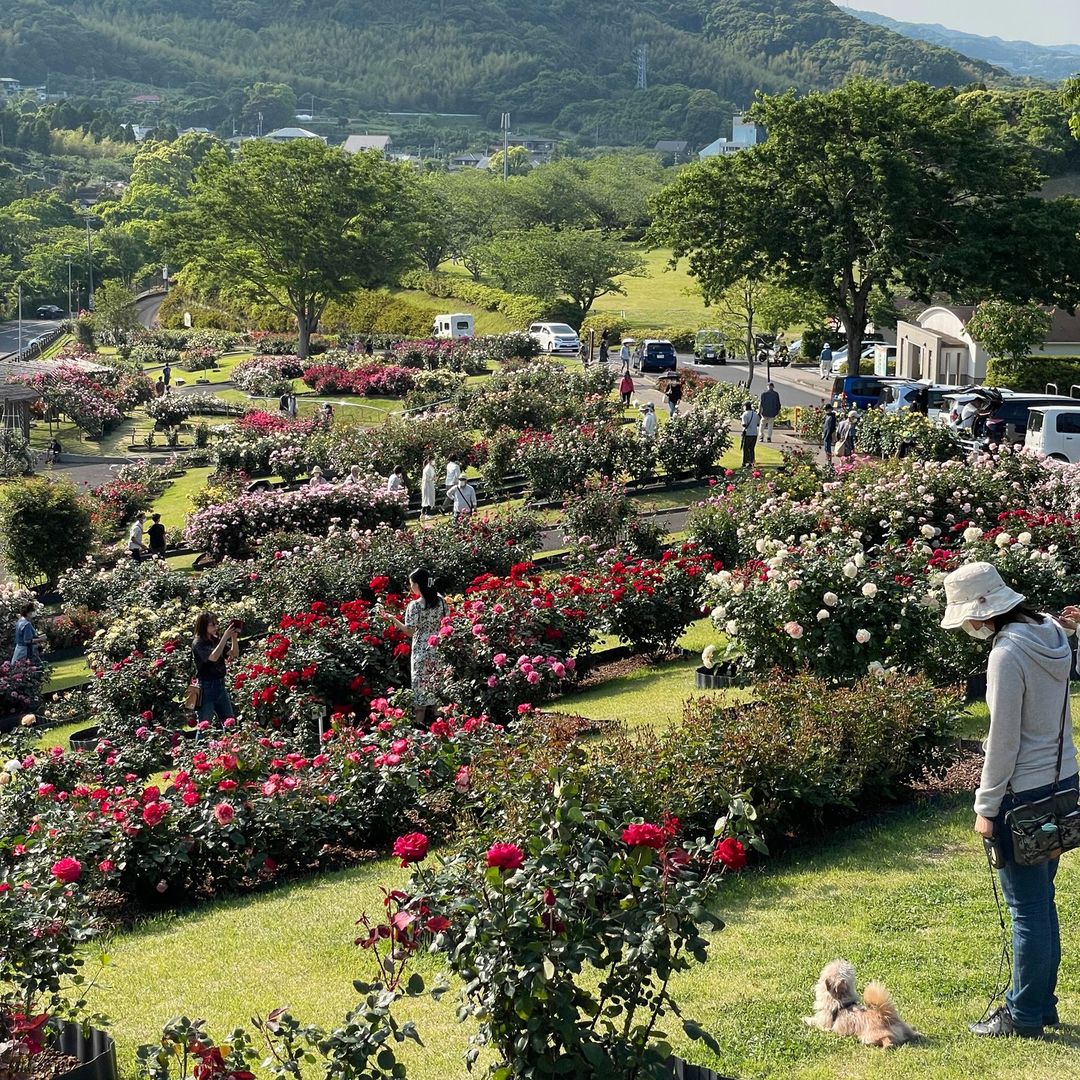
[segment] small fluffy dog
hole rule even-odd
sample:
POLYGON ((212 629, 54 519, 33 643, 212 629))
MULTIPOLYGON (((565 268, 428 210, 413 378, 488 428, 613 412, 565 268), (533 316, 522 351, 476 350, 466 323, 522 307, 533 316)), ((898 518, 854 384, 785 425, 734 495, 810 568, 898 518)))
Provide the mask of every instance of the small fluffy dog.
POLYGON ((854 966, 849 961, 838 959, 825 966, 815 986, 815 1014, 803 1019, 807 1025, 844 1036, 856 1037, 864 1044, 885 1047, 896 1046, 919 1038, 920 1034, 902 1020, 887 989, 881 983, 871 982, 866 985, 861 1003, 857 992, 854 966))

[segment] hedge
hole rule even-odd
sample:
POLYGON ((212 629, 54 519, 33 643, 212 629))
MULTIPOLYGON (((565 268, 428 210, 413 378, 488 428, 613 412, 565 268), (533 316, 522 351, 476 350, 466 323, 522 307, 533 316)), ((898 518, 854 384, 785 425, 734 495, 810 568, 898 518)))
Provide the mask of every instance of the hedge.
POLYGON ((423 290, 432 296, 444 299, 457 299, 485 310, 499 312, 517 328, 524 329, 528 324, 541 318, 547 309, 543 301, 532 296, 511 293, 467 280, 454 275, 421 271, 410 271, 401 276, 399 283, 403 288, 423 290))
POLYGON ((1023 360, 1007 359, 991 359, 987 365, 986 384, 1015 390, 1042 393, 1048 383, 1057 383, 1059 393, 1068 395, 1071 385, 1080 384, 1080 356, 1054 357, 1033 356, 1023 360))

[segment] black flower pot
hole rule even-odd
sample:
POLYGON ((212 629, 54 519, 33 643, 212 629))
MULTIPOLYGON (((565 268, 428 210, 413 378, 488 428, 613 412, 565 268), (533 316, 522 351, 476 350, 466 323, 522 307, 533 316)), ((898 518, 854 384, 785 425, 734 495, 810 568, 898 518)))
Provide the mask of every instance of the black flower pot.
POLYGON ((97 747, 99 740, 98 726, 94 725, 74 732, 69 739, 69 744, 72 751, 83 752, 93 752, 97 747))
POLYGON ((78 1059, 79 1065, 68 1071, 56 1074, 55 1080, 118 1080, 117 1060, 114 1042, 106 1032, 92 1027, 83 1028, 80 1024, 68 1021, 54 1021, 52 1025, 52 1044, 55 1050, 78 1059))
POLYGON ((710 669, 703 666, 696 669, 695 673, 696 689, 717 689, 728 688, 745 685, 745 679, 736 667, 731 662, 717 665, 710 669))
POLYGON ((691 1064, 678 1057, 672 1057, 670 1062, 672 1071, 671 1075, 674 1080, 736 1080, 736 1078, 723 1074, 718 1073, 708 1068, 691 1064))

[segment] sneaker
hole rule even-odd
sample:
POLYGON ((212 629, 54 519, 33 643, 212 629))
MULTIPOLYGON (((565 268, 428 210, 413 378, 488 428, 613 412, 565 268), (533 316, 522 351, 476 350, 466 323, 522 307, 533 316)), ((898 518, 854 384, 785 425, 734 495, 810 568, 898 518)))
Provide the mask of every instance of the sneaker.
POLYGON ((1043 1027, 1022 1027, 1016 1024, 1006 1007, 1002 1006, 993 1012, 986 1020, 969 1024, 969 1031, 976 1036, 996 1038, 1005 1037, 1016 1037, 1032 1039, 1042 1039, 1044 1035, 1043 1027))
POLYGON ((1043 1023, 1045 1028, 1060 1028, 1061 1024, 1057 1010, 1055 1008, 1053 1011, 1044 1016, 1043 1023))

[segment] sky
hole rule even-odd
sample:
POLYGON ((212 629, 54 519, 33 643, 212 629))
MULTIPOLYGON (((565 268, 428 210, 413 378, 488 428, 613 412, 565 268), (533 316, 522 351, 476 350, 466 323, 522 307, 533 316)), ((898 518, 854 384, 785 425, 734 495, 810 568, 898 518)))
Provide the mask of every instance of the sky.
POLYGON ((987 36, 997 36, 1012 40, 1024 40, 1042 44, 1080 44, 1080 0, 844 0, 843 6, 875 11, 902 21, 921 23, 936 23, 955 29, 987 36))

